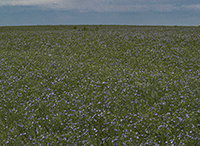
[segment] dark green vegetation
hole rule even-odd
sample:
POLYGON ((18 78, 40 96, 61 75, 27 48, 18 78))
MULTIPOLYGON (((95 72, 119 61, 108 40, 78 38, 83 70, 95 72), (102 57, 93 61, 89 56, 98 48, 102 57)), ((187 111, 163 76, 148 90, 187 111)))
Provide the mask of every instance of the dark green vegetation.
POLYGON ((0 145, 7 145, 83 145, 184 145, 200 145, 200 82, 199 78, 200 74, 200 27, 180 27, 126 26, 102 26, 44 26, 0 27, 0 137, 0 145))

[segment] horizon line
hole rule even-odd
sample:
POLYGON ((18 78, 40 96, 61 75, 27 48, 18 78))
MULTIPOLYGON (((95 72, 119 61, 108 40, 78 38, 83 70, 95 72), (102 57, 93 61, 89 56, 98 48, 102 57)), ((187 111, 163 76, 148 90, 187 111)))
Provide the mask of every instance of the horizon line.
POLYGON ((179 25, 175 24, 173 25, 157 24, 159 25, 151 24, 142 24, 138 25, 134 24, 26 24, 24 25, 0 25, 0 27, 29 27, 33 26, 31 27, 40 26, 152 26, 156 27, 157 25, 157 27, 161 26, 172 27, 178 27, 176 26, 181 27, 200 27, 200 25, 179 25))

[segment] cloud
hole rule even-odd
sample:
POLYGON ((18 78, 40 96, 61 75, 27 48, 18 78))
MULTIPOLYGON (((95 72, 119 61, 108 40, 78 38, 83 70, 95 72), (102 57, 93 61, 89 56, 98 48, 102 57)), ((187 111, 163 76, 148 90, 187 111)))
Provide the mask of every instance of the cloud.
POLYGON ((42 5, 54 4, 59 3, 59 0, 1 0, 0 3, 0 5, 5 5, 20 6, 18 5, 25 6, 40 5, 42 5))
POLYGON ((200 10, 200 4, 182 5, 176 2, 178 1, 174 0, 170 1, 162 0, 150 0, 152 1, 146 0, 0 0, 0 5, 5 5, 20 6, 18 5, 25 6, 36 6, 42 8, 50 9, 67 10, 77 10, 80 12, 133 12, 150 11, 165 12, 169 12, 177 10, 200 10))
POLYGON ((200 10, 200 4, 195 4, 191 5, 183 5, 182 8, 188 10, 200 10))

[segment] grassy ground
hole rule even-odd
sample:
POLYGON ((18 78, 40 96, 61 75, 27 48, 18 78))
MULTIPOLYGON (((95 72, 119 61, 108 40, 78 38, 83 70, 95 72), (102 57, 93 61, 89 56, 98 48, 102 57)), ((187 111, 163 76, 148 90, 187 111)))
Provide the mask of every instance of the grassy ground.
POLYGON ((200 27, 179 27, 127 26, 34 26, 12 27, 0 27, 0 137, 0 145, 102 145, 200 145, 200 82, 199 78, 200 74, 200 27))

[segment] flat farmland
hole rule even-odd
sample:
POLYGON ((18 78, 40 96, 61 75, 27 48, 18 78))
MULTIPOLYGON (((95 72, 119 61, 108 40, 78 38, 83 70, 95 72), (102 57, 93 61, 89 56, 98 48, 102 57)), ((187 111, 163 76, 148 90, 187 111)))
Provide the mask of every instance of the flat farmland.
POLYGON ((0 145, 94 145, 171 145, 200 145, 200 27, 162 26, 117 26, 101 25, 91 26, 87 25, 67 26, 28 26, 0 27, 0 132, 0 145))

